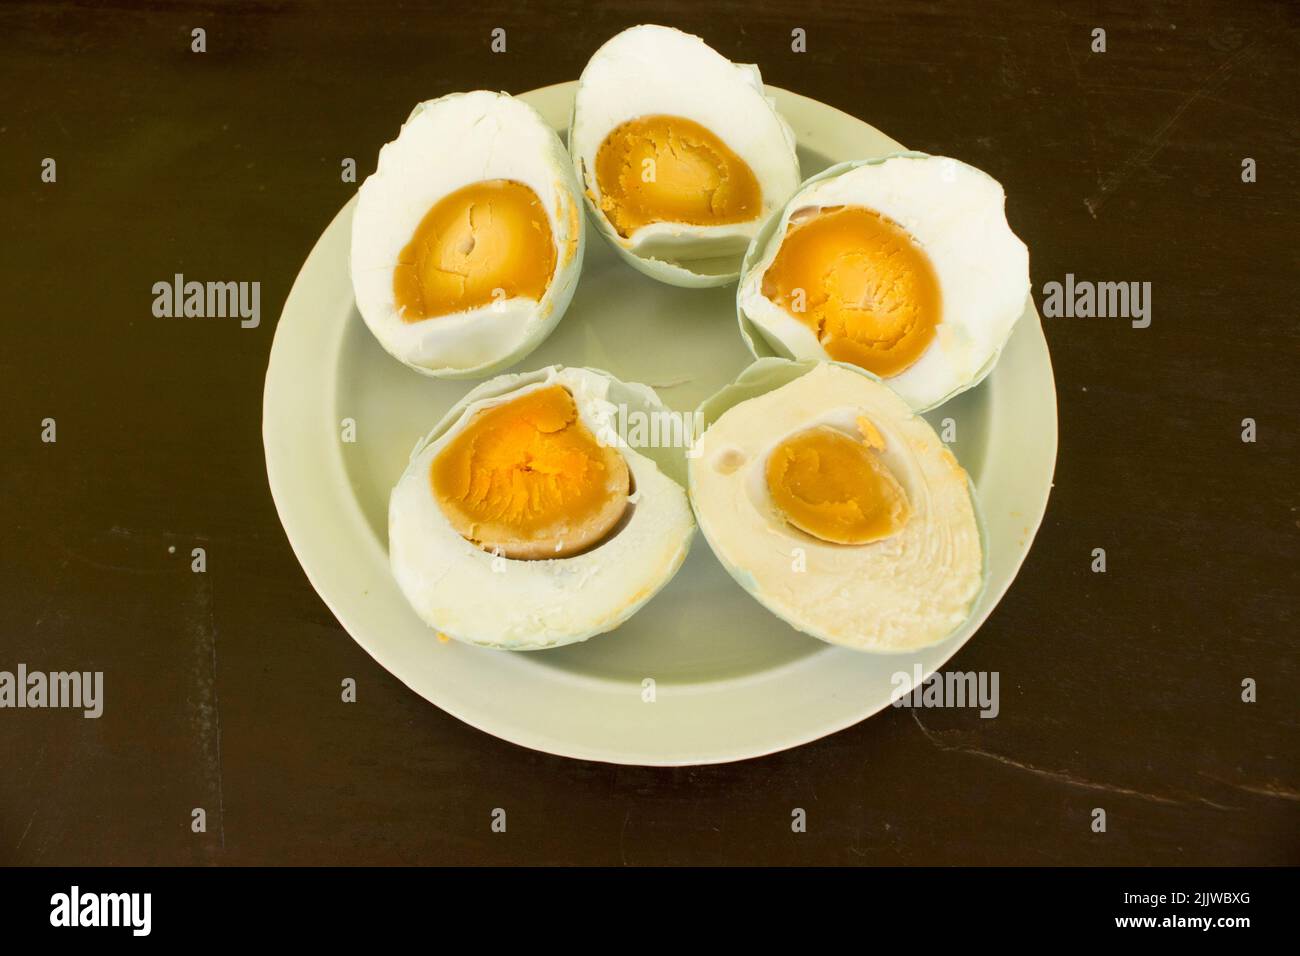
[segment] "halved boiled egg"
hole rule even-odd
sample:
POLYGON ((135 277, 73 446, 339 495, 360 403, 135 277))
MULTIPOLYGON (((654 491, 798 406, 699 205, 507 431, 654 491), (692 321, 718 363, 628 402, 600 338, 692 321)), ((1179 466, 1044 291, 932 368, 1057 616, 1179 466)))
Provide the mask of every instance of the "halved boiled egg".
POLYGON ((542 649, 573 643, 617 627, 669 582, 685 558, 695 528, 685 489, 682 449, 632 447, 623 438, 627 416, 668 414, 652 390, 591 369, 550 367, 531 373, 501 376, 472 389, 417 448, 391 495, 389 511, 389 560, 399 587, 420 617, 442 634, 470 643, 516 650, 542 649))
POLYGON ((877 378, 848 365, 765 358, 753 363, 736 382, 701 406, 707 427, 689 463, 689 487, 697 521, 718 559, 747 591, 793 627, 831 643, 863 651, 886 652, 914 650, 946 639, 967 620, 982 588, 985 565, 975 502, 968 476, 928 424, 877 378))
POLYGON ((417 105, 395 140, 381 148, 377 170, 360 187, 352 227, 351 272, 357 306, 368 327, 389 353, 422 373, 444 377, 484 376, 514 363, 534 349, 557 324, 574 294, 581 266, 585 226, 571 166, 557 135, 531 106, 504 94, 481 91, 447 96, 417 105))
POLYGON ((1017 320, 1025 312, 1029 293, 1028 250, 1006 223, 1003 188, 983 171, 949 158, 910 153, 838 165, 809 180, 753 241, 736 297, 742 334, 756 356, 830 360, 853 364, 880 377, 916 410, 925 410, 978 383, 992 369, 1017 320))
POLYGON ((794 134, 767 97, 756 66, 734 64, 694 36, 663 26, 644 25, 627 29, 604 44, 592 57, 579 79, 568 145, 595 222, 620 255, 646 275, 674 285, 696 287, 722 285, 737 278, 743 253, 765 217, 782 205, 798 186, 800 177, 794 134))

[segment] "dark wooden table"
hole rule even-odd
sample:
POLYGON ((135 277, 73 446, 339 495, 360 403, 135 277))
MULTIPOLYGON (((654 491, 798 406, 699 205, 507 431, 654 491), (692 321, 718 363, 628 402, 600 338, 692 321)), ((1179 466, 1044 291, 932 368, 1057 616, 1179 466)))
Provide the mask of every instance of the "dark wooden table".
POLYGON ((0 668, 104 670, 107 706, 98 721, 64 710, 0 710, 0 862, 25 864, 530 863, 1228 864, 1300 862, 1297 674, 1297 217, 1299 12, 1285 3, 1056 4, 786 3, 534 4, 482 0, 440 16, 431 4, 5 3, 0 10, 0 182, 4 288, 0 418, 0 668), (744 764, 676 770, 621 768, 529 753, 463 725, 408 691, 352 642, 307 583, 281 530, 266 484, 260 434, 262 385, 277 315, 306 252, 355 187, 340 181, 340 159, 357 156, 362 176, 415 101, 470 87, 519 91, 574 78, 598 43, 635 22, 664 22, 699 34, 731 59, 760 63, 766 79, 862 117, 914 148, 957 155, 1005 183, 1011 224, 1030 246, 1035 290, 1063 277, 1153 283, 1151 327, 1110 319, 1045 319, 1058 388, 1062 445, 1047 520, 1014 587, 952 667, 1001 673, 1001 715, 892 710, 818 743, 744 764), (177 272, 262 282, 262 325, 154 318, 151 286, 177 272), (358 703, 339 703, 341 677, 358 679, 358 703), (508 833, 489 831, 494 807, 509 808, 508 833), (808 810, 808 833, 791 833, 791 808, 808 810), (190 573, 192 548, 207 549, 207 573, 190 573), (489 51, 494 27, 507 30, 507 53, 489 51), (206 29, 207 53, 190 52, 193 28, 206 29), (207 809, 207 832, 191 832, 193 807, 207 809), (1094 547, 1107 550, 1107 573, 1090 571, 1094 547), (807 53, 791 52, 792 29, 806 30, 807 53), (1093 808, 1107 810, 1106 833, 1092 832, 1093 808), (44 158, 56 160, 57 182, 41 182, 44 158), (1256 160, 1257 182, 1242 182, 1243 159, 1256 160), (1095 27, 1106 29, 1106 52, 1091 51, 1095 27), (1242 442, 1244 418, 1257 422, 1257 441, 1242 442), (42 442, 44 419, 55 419, 57 442, 42 442), (1257 702, 1242 702, 1245 679, 1257 682, 1257 702))

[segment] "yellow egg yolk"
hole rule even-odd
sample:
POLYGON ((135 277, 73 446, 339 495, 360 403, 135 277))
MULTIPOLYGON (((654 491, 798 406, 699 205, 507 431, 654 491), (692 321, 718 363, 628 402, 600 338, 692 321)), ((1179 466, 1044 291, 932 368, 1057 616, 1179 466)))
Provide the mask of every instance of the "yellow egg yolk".
POLYGON ((859 440, 833 427, 821 425, 796 433, 779 444, 767 459, 766 482, 773 503, 789 524, 821 540, 836 544, 859 545, 888 538, 903 528, 911 512, 903 488, 878 455, 884 444, 874 427, 864 419, 858 423, 864 439, 859 440))
POLYGON ((560 384, 532 390, 517 398, 479 412, 434 459, 431 469, 432 491, 449 521, 462 536, 488 551, 519 559, 565 557, 581 552, 603 540, 619 522, 627 507, 632 480, 625 459, 616 449, 602 445, 580 419, 572 394, 560 384))
POLYGON ((828 207, 792 217, 776 257, 763 275, 762 294, 813 330, 830 358, 859 366, 884 378, 899 374, 917 361, 930 343, 941 320, 940 284, 930 259, 899 224, 863 206, 828 207))
POLYGON ((530 187, 514 181, 497 179, 472 183, 444 196, 430 209, 399 256, 393 279, 395 304, 403 321, 414 322, 464 311, 515 297, 542 299, 556 266, 556 252, 549 220, 539 197, 530 187))
POLYGON ((626 238, 637 229, 650 223, 665 222, 704 226, 744 222, 757 218, 762 208, 761 188, 750 166, 709 129, 687 118, 665 115, 650 115, 623 123, 606 136, 595 156, 596 179, 600 192, 600 207, 620 235, 626 238))

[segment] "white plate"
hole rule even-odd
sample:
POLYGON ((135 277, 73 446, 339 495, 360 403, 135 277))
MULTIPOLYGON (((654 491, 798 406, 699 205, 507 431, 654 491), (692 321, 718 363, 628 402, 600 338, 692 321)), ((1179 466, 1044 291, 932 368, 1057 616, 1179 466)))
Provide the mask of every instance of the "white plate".
MULTIPOLYGON (((970 622, 952 639, 918 654, 873 657, 826 645, 795 631, 753 601, 723 570, 700 535, 679 575, 637 615, 616 631, 569 647, 524 655, 440 642, 408 607, 389 573, 386 550, 387 498, 414 444, 473 383, 430 380, 398 364, 372 339, 355 308, 347 269, 353 199, 335 218, 313 248, 292 289, 275 333, 265 387, 263 434, 270 486, 286 533, 311 583, 353 638, 386 669, 435 705, 481 730, 530 748, 565 756, 640 765, 686 765, 740 760, 803 744, 854 724, 889 705, 895 672, 938 669, 970 638, 1011 584, 1041 520, 1050 491, 1057 441, 1054 383, 1045 341, 1032 302, 986 383, 927 415, 936 428, 948 416, 958 423, 954 451, 974 480, 987 526, 989 584, 970 622), (356 420, 356 443, 340 440, 345 417, 356 420), (647 679, 654 681, 654 702, 644 700, 647 679)), ((737 331, 733 286, 692 291, 656 283, 623 264, 593 230, 576 297, 554 334, 515 370, 558 364, 599 367, 627 381, 651 383, 674 409, 690 411, 752 361, 737 331)), ((902 147, 872 127, 825 104, 769 87, 798 138, 805 177, 836 161, 885 154, 902 147)), ((559 130, 567 125, 576 83, 565 83, 521 95, 559 130)), ((408 103, 393 107, 395 132, 408 103)))

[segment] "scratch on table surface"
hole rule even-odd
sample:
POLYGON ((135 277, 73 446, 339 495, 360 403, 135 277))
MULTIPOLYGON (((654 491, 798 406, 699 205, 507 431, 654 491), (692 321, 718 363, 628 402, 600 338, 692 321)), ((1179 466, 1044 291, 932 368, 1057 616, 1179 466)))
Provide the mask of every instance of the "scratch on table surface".
POLYGON ((1117 794, 1164 805, 1186 805, 1190 803, 1200 804, 1218 810, 1236 810, 1240 808, 1223 805, 1199 796, 1176 797, 1146 792, 1082 778, 1065 771, 1040 768, 999 754, 977 748, 944 743, 936 732, 929 730, 921 721, 916 710, 912 709, 911 714, 918 727, 927 739, 938 749, 944 752, 955 752, 983 758, 1050 780, 1078 788, 1117 794))
MULTIPOLYGON (((73 768, 79 764, 80 748, 77 741, 73 740, 73 753, 62 752, 53 764, 53 774, 42 773, 44 784, 43 792, 38 798, 38 807, 46 810, 43 826, 37 837, 39 841, 31 855, 30 861, 33 865, 44 857, 52 839, 62 837, 64 833, 63 818, 67 813, 65 802, 60 796, 74 791, 67 780, 73 768)), ((40 755, 33 765, 33 775, 44 765, 47 751, 43 745, 40 755)), ((27 826, 30 828, 36 812, 27 826)))
POLYGON ((1300 791, 1291 788, 1279 783, 1269 782, 1259 784, 1233 782, 1201 771, 1200 775, 1228 787, 1254 795, 1275 799, 1281 799, 1300 802, 1300 791))
POLYGON ((48 616, 48 612, 60 593, 64 574, 72 559, 70 552, 64 558, 55 572, 52 579, 53 583, 49 591, 51 598, 45 602, 41 612, 32 625, 30 634, 34 636, 48 616))
POLYGON ((28 822, 21 835, 15 848, 15 855, 21 849, 31 828, 33 822, 40 808, 39 804, 29 818, 28 822))
MULTIPOLYGON (((1290 123, 1290 118, 1252 104, 1233 101, 1204 91, 1201 97, 1204 101, 1248 113, 1254 114, 1280 124, 1290 123)), ((1179 94, 1184 91, 1173 87, 1148 85, 1106 84, 1090 86, 1090 92, 1103 94, 1140 93, 1167 95, 1179 94)))
MULTIPOLYGON (((64 540, 51 537, 50 544, 65 555, 61 570, 73 559, 100 570, 146 575, 157 575, 174 573, 174 568, 155 563, 141 566, 118 562, 105 562, 89 556, 72 547, 64 540)), ((182 542, 186 545, 210 546, 210 537, 195 533, 174 533, 160 534, 155 532, 137 530, 115 525, 105 531, 99 533, 91 540, 100 541, 103 537, 150 540, 157 539, 159 547, 168 543, 182 542)))
MULTIPOLYGON (((30 769, 22 788, 24 792, 35 794, 38 772, 43 765, 46 754, 46 746, 43 742, 39 753, 35 760, 31 762, 30 769)), ((15 858, 14 862, 17 863, 17 855, 24 844, 30 831, 35 818, 44 802, 44 796, 41 795, 14 849, 15 858)), ((33 863, 39 856, 39 850, 37 856, 33 856, 33 863)))
MULTIPOLYGON (((1082 125, 1088 137, 1091 148, 1090 158, 1094 176, 1100 186, 1101 180, 1100 166, 1098 164, 1098 150, 1095 133, 1086 111, 1086 97, 1081 97, 1085 105, 1084 115, 1082 117, 1082 125)), ((1082 74, 1074 57, 1071 44, 1067 38, 1065 46, 1068 61, 1075 79, 1075 85, 1081 95, 1084 91, 1084 83, 1082 74)))
POLYGON ((217 633, 213 589, 208 573, 194 575, 199 584, 195 610, 190 627, 195 656, 191 676, 193 689, 192 720, 197 732, 197 743, 201 771, 206 785, 217 797, 217 826, 221 847, 225 848, 224 823, 224 786, 221 750, 220 704, 217 689, 217 633))
POLYGON ((1091 216, 1095 219, 1098 211, 1113 193, 1140 167, 1150 162, 1166 145, 1175 126, 1191 106, 1203 97, 1222 86, 1240 62, 1257 47, 1257 41, 1237 51, 1226 59, 1195 89, 1184 99, 1169 118, 1163 123, 1143 146, 1129 157, 1100 184, 1098 191, 1083 201, 1091 216))
POLYGON ((121 563, 99 561, 84 554, 68 546, 63 541, 56 541, 55 545, 65 554, 65 564, 74 559, 99 570, 135 574, 152 575, 170 573, 168 569, 161 567, 137 567, 121 563))
POLYGON ((222 849, 225 849, 224 820, 224 776, 223 771, 220 708, 217 686, 217 630, 215 618, 215 600, 209 604, 210 625, 212 637, 211 647, 212 688, 215 716, 215 752, 218 793, 219 830, 222 849))
POLYGON ((621 862, 623 866, 629 866, 625 847, 625 840, 628 823, 630 819, 631 809, 629 805, 625 812, 625 817, 620 831, 619 848, 621 862))

